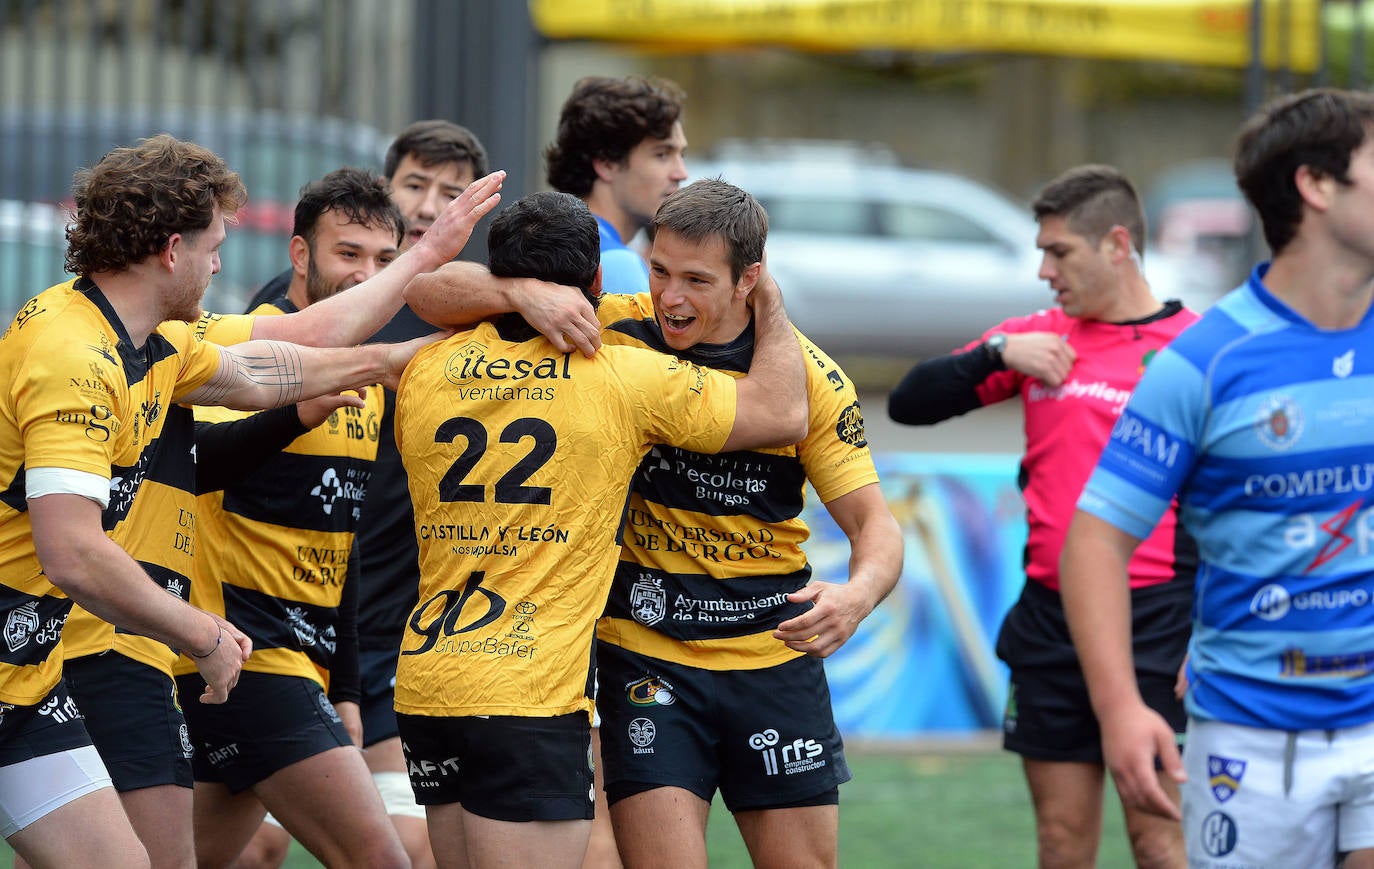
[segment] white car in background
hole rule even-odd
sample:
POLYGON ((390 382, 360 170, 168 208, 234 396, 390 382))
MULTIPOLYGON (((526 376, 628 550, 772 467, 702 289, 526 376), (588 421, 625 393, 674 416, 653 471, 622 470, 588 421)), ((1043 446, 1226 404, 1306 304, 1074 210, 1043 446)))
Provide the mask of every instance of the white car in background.
MULTIPOLYGON (((1048 285, 1037 277, 1041 256, 1034 243, 1038 227, 1029 209, 986 185, 950 172, 902 167, 886 149, 848 143, 764 142, 725 143, 714 160, 688 161, 693 178, 721 177, 753 194, 769 212, 768 264, 777 278, 794 324, 828 353, 921 358, 951 352, 1007 317, 1029 314, 1053 303, 1048 285)), ((1213 295, 1191 286, 1188 265, 1146 252, 1147 273, 1161 298, 1178 297, 1193 306, 1210 304, 1213 295)))

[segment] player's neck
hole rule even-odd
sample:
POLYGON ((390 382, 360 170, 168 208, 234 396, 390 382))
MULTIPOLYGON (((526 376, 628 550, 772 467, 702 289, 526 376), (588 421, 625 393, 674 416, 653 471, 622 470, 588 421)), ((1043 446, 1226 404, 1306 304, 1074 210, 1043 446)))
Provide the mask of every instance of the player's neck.
POLYGON ((1335 330, 1352 328, 1362 321, 1374 297, 1374 262, 1299 237, 1275 257, 1263 279, 1263 284, 1268 291, 1314 325, 1322 329, 1335 330))
POLYGON ((166 317, 158 284, 140 263, 125 270, 94 273, 89 276, 113 309, 134 347, 142 347, 151 333, 166 317))
POLYGON ((586 201, 589 209, 594 215, 611 224, 619 236, 622 244, 628 244, 640 228, 632 217, 616 203, 610 187, 603 182, 597 181, 586 201))

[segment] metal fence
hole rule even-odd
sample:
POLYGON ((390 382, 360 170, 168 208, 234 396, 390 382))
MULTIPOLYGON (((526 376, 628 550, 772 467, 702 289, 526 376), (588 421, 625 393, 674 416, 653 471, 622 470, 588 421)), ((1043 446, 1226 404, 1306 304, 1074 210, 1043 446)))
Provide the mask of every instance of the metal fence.
MULTIPOLYGON (((62 271, 64 214, 75 170, 92 164, 110 149, 162 131, 197 141, 220 154, 244 178, 250 198, 222 251, 223 269, 207 296, 207 308, 236 311, 254 287, 286 266, 286 243, 299 187, 344 164, 378 169, 393 131, 420 117, 445 116, 444 109, 473 107, 451 93, 458 83, 439 89, 421 70, 444 69, 445 57, 475 43, 492 46, 483 26, 501 0, 0 0, 0 318, 7 320, 27 296, 65 278, 62 271), (436 20, 450 30, 434 34, 436 20)), ((472 76, 466 86, 486 89, 485 77, 472 76)), ((519 118, 524 106, 505 106, 519 118)))

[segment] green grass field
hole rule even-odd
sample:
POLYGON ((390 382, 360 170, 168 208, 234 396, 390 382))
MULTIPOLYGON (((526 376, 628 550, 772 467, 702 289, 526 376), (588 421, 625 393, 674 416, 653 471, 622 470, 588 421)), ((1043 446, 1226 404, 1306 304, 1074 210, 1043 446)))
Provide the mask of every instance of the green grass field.
MULTIPOLYGON (((1033 817, 1017 757, 995 749, 974 750, 958 745, 947 750, 926 746, 920 751, 883 750, 852 745, 847 754, 855 778, 841 789, 841 866, 856 869, 1014 869, 1035 866, 1033 817)), ((717 799, 708 828, 708 852, 712 869, 748 869, 748 855, 730 818, 717 799)), ((1132 866, 1115 795, 1109 793, 1103 844, 1097 864, 1104 869, 1132 866)), ((320 864, 303 849, 295 845, 285 865, 289 869, 316 869, 320 864)), ((10 865, 11 852, 0 842, 0 864, 10 865)))
MULTIPOLYGON (((896 751, 855 747, 847 752, 855 779, 841 788, 841 866, 856 869, 1031 869, 1035 864, 1034 824, 1029 798, 1016 757, 996 749, 972 750, 959 746, 947 750, 896 751)), ((708 852, 712 869, 747 869, 752 864, 728 813, 717 799, 708 828, 708 852)), ((1132 866, 1115 793, 1108 793, 1104 839, 1098 864, 1101 869, 1132 866)), ((290 869, 313 869, 320 864, 297 845, 286 865, 290 869)))

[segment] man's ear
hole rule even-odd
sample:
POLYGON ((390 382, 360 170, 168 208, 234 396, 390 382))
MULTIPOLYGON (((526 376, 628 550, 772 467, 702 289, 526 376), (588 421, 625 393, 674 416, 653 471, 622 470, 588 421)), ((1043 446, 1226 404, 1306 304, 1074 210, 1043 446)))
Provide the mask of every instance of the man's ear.
POLYGON ((598 298, 603 295, 602 272, 602 268, 598 265, 597 271, 589 289, 589 295, 594 298, 598 298))
POLYGON ((1294 179, 1296 188, 1300 196, 1307 205, 1319 211, 1325 211, 1329 205, 1332 185, 1338 183, 1335 179, 1314 169, 1307 165, 1300 165, 1295 171, 1294 179))
POLYGON ((1118 265, 1131 258, 1135 250, 1134 242, 1128 229, 1122 225, 1118 224, 1111 227, 1103 239, 1108 245, 1108 251, 1112 264, 1118 265))
POLYGON ((307 274, 309 261, 309 244, 302 236, 296 235, 289 240, 289 256, 294 274, 303 277, 307 274))
POLYGON ((761 262, 755 262, 748 266, 742 273, 740 279, 736 284, 735 293, 736 298, 741 300, 747 298, 757 284, 762 268, 761 262))
POLYGON ((177 260, 181 252, 181 248, 185 241, 184 236, 179 233, 173 233, 158 253, 159 264, 167 271, 174 271, 177 260))
POLYGON ((599 158, 592 159, 592 166, 599 180, 609 184, 614 176, 614 171, 620 164, 610 160, 599 158))

